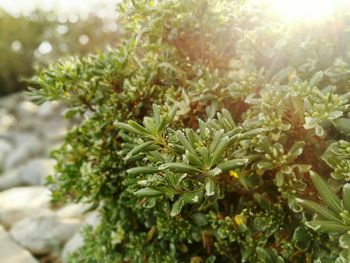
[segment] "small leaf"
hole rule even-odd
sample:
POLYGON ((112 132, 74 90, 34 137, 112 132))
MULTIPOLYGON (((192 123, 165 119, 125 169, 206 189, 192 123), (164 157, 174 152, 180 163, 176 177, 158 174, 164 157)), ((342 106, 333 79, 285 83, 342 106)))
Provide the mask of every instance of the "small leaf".
POLYGON ((296 142, 290 149, 288 153, 288 156, 292 159, 294 160, 296 158, 300 155, 301 155, 303 151, 303 147, 305 146, 305 142, 303 141, 298 141, 300 142, 296 142))
POLYGON ((160 127, 159 126, 161 122, 161 118, 160 113, 159 106, 155 104, 152 105, 153 110, 153 114, 156 127, 160 127))
POLYGON ((338 119, 333 121, 334 123, 335 128, 341 133, 345 135, 350 135, 350 119, 344 118, 340 118, 338 119))
POLYGON ((148 133, 147 132, 146 130, 146 132, 142 132, 127 124, 120 122, 116 122, 114 123, 118 128, 123 129, 135 134, 143 136, 148 133))
POLYGON ((339 243, 341 247, 345 249, 349 249, 350 247, 350 234, 346 233, 346 234, 341 235, 339 239, 339 243))
POLYGON ((172 122, 176 115, 177 110, 178 112, 178 107, 173 107, 173 108, 169 114, 168 115, 168 121, 169 123, 172 122))
POLYGON ((197 168, 187 164, 179 163, 167 163, 159 166, 159 169, 162 170, 168 169, 174 172, 179 173, 195 173, 202 172, 201 170, 197 168))
POLYGON ((202 167, 203 165, 203 163, 198 157, 187 151, 187 156, 190 164, 198 167, 202 167))
POLYGON ((139 190, 135 192, 134 191, 134 195, 138 197, 157 197, 163 195, 163 193, 156 190, 155 190, 148 188, 144 188, 139 190))
POLYGON ((222 170, 219 168, 217 167, 213 169, 208 172, 208 175, 211 176, 216 176, 222 173, 222 170))
POLYGON ((224 132, 224 130, 222 129, 216 132, 212 142, 209 147, 209 152, 212 153, 213 153, 219 144, 223 136, 224 132))
POLYGON ((327 205, 335 212, 338 213, 342 212, 342 208, 340 200, 334 192, 330 189, 325 181, 319 175, 312 171, 310 171, 310 176, 319 194, 327 205))
POLYGON ((317 203, 312 201, 304 200, 297 198, 296 197, 296 201, 302 205, 302 206, 311 211, 315 213, 322 218, 332 221, 336 221, 337 222, 342 223, 342 220, 333 212, 325 208, 317 203))
POLYGON ((344 232, 350 230, 350 227, 333 221, 319 220, 314 220, 310 222, 305 223, 307 224, 306 225, 314 230, 331 233, 335 233, 333 232, 339 233, 344 232))
POLYGON ((350 184, 348 183, 343 186, 342 195, 344 209, 346 209, 349 213, 350 211, 350 184))
POLYGON ((235 159, 227 161, 221 163, 217 165, 217 168, 221 169, 224 172, 231 171, 229 170, 235 169, 244 165, 247 163, 248 163, 249 159, 235 159))
POLYGON ((201 200, 203 195, 202 193, 197 191, 198 192, 187 192, 182 195, 182 199, 186 202, 184 203, 188 203, 192 204, 197 203, 201 200))
POLYGON ((154 119, 149 117, 145 117, 144 120, 144 125, 148 132, 155 136, 158 134, 158 130, 155 124, 154 119))
POLYGON ((282 172, 278 172, 276 173, 275 182, 277 187, 282 187, 284 183, 285 174, 282 173, 282 172))
POLYGON ((324 72, 320 71, 316 73, 312 78, 309 83, 310 87, 314 87, 314 86, 318 85, 318 83, 322 80, 323 76, 323 73, 324 72))
POLYGON ((214 180, 209 177, 207 177, 206 180, 205 184, 206 196, 211 196, 215 194, 215 188, 216 186, 214 180))
POLYGON ((196 156, 196 152, 192 145, 190 143, 187 139, 182 132, 178 131, 176 134, 176 136, 180 142, 185 148, 186 149, 195 156, 196 156))
POLYGON ((148 174, 152 174, 158 172, 158 169, 154 167, 146 166, 142 167, 137 167, 131 168, 127 170, 127 173, 131 175, 148 174))
POLYGON ((142 126, 136 122, 132 120, 129 120, 128 122, 128 126, 129 125, 140 132, 140 133, 144 134, 148 134, 148 131, 142 126))
POLYGON ((229 140, 227 136, 223 137, 219 144, 216 148, 211 157, 210 166, 211 166, 217 163, 222 156, 227 147, 228 146, 230 141, 229 140))
POLYGON ((182 207, 184 206, 185 202, 182 198, 179 198, 173 205, 171 210, 170 215, 173 217, 177 215, 181 212, 182 207))
POLYGON ((130 157, 137 154, 141 152, 153 151, 158 149, 159 148, 153 141, 150 141, 143 143, 135 147, 129 152, 127 156, 130 157))

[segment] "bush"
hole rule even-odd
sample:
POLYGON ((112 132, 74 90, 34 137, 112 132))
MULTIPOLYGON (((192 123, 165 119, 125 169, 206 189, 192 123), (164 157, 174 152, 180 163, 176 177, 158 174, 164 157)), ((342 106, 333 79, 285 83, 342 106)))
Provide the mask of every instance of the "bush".
POLYGON ((118 8, 125 18, 124 25, 127 31, 125 41, 116 50, 52 65, 31 81, 33 98, 39 102, 46 100, 64 101, 70 108, 66 117, 81 116, 81 123, 73 128, 67 136, 64 145, 52 154, 58 161, 56 174, 50 178, 54 199, 92 203, 91 209, 98 208, 102 223, 95 229, 85 228, 85 245, 71 256, 71 262, 346 262, 350 259, 349 249, 350 211, 349 197, 350 137, 349 42, 350 34, 349 15, 341 11, 319 23, 290 26, 270 16, 266 6, 253 5, 247 1, 186 1, 126 1, 118 8))
POLYGON ((41 11, 37 11, 27 16, 13 16, 0 9, 0 96, 25 89, 25 83, 22 82, 21 78, 27 78, 32 76, 36 67, 45 67, 50 63, 67 54, 74 55, 84 55, 97 49, 105 49, 107 45, 115 45, 120 35, 118 32, 107 30, 106 22, 100 18, 92 15, 87 20, 79 20, 75 21, 75 18, 69 20, 51 13, 45 13, 41 11), (105 31, 101 30, 105 27, 105 31))

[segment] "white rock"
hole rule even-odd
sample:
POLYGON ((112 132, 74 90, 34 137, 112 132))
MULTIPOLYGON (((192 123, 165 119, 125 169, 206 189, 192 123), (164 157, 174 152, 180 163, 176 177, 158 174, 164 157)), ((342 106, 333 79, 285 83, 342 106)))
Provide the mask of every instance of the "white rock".
POLYGON ((39 140, 39 138, 34 135, 30 134, 16 133, 17 134, 13 134, 13 141, 15 142, 16 148, 9 154, 4 163, 4 167, 5 169, 9 169, 17 166, 24 163, 27 160, 32 156, 33 156, 41 152, 43 148, 43 142, 39 140))
POLYGON ((52 102, 46 101, 48 102, 45 102, 41 105, 39 107, 37 111, 37 116, 41 118, 46 118, 51 116, 52 115, 57 115, 57 112, 60 106, 61 105, 57 102, 52 102))
POLYGON ((3 110, 0 109, 0 134, 2 134, 8 132, 9 129, 16 124, 16 118, 12 115, 8 113, 3 110))
POLYGON ((39 262, 35 259, 33 257, 28 251, 22 248, 14 242, 10 236, 9 236, 4 230, 0 225, 0 257, 1 262, 8 263, 35 263, 39 262))
POLYGON ((65 218, 82 218, 84 215, 84 211, 86 211, 89 207, 88 205, 78 203, 80 204, 69 204, 59 209, 56 213, 57 216, 65 218))
POLYGON ((51 195, 50 191, 44 187, 17 187, 11 189, 0 192, 0 223, 4 225, 5 227, 9 227, 13 225, 18 221, 26 217, 40 213, 49 209, 50 205, 51 195))
POLYGON ((83 224, 86 225, 91 225, 94 229, 100 224, 101 220, 100 214, 96 211, 95 211, 93 212, 92 212, 88 215, 83 224))
POLYGON ((5 160, 9 154, 13 149, 13 145, 9 142, 7 140, 1 139, 0 140, 0 166, 1 168, 5 160))
POLYGON ((35 114, 37 112, 38 106, 32 102, 30 101, 25 100, 21 102, 20 102, 18 106, 17 107, 17 112, 20 118, 25 118, 35 114))
POLYGON ((8 171, 7 171, 2 175, 0 177, 0 190, 5 190, 14 187, 22 185, 24 183, 22 179, 19 175, 19 170, 17 169, 13 169, 8 171))
POLYGON ((70 254, 78 249, 83 246, 84 242, 84 239, 81 232, 84 227, 90 225, 95 229, 100 222, 100 217, 99 213, 95 211, 90 214, 86 219, 80 229, 74 235, 65 245, 62 251, 61 258, 63 263, 68 263, 68 258, 70 254))
POLYGON ((79 220, 73 219, 63 219, 56 216, 52 214, 44 214, 42 215, 24 219, 14 225, 10 232, 10 234, 15 241, 23 247, 29 250, 34 254, 43 254, 51 252, 58 250, 63 243, 70 239, 80 226, 79 220))
POLYGON ((43 135, 46 140, 52 142, 62 140, 67 132, 67 124, 64 120, 60 119, 55 119, 57 120, 52 120, 48 122, 44 122, 46 123, 37 131, 43 135))
POLYGON ((21 167, 20 170, 19 174, 24 183, 31 185, 43 185, 45 182, 45 178, 49 175, 53 174, 54 170, 54 166, 56 163, 56 161, 52 159, 33 159, 21 167))
POLYGON ((63 263, 68 263, 68 261, 69 255, 84 245, 84 239, 82 235, 79 230, 79 232, 75 233, 73 237, 65 244, 63 250, 62 249, 61 259, 63 263))

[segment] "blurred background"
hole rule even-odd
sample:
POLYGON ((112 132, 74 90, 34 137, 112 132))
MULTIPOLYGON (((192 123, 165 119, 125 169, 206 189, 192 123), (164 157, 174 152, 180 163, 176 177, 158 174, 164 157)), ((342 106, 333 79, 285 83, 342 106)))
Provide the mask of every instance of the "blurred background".
POLYGON ((0 0, 0 96, 2 96, 25 89, 25 84, 22 80, 33 75, 36 70, 47 65, 60 58, 70 55, 76 55, 80 56, 98 50, 102 51, 107 48, 115 46, 120 34, 118 26, 118 15, 115 7, 118 0, 14 0, 0 0))
POLYGON ((41 105, 34 104, 23 91, 27 88, 25 80, 33 76, 39 70, 58 60, 63 60, 69 56, 81 56, 115 47, 122 33, 118 26, 118 15, 116 11, 117 0, 0 0, 0 263, 67 263, 67 255, 82 245, 83 241, 80 231, 85 225, 97 224, 99 219, 96 212, 84 213, 88 206, 81 204, 51 204, 50 190, 46 186, 46 177, 52 173, 56 162, 50 156, 50 152, 62 144, 66 133, 73 125, 64 118, 65 106, 55 102, 46 102, 41 105))

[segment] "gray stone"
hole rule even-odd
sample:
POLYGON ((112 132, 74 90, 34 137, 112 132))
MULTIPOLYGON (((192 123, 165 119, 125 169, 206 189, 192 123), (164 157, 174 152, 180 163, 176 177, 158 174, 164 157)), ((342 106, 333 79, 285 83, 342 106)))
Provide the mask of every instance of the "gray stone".
POLYGON ((42 151, 43 149, 43 142, 39 140, 40 139, 36 136, 31 134, 23 133, 18 133, 14 134, 12 139, 15 143, 16 147, 12 152, 10 152, 4 163, 4 167, 5 169, 9 169, 17 166, 22 164, 31 157, 36 155, 42 151))
POLYGON ((0 166, 1 168, 3 164, 9 154, 13 149, 13 145, 11 143, 4 139, 0 139, 0 166))
POLYGON ((0 223, 6 227, 10 227, 20 220, 26 217, 38 214, 49 209, 50 205, 51 195, 50 191, 44 187, 17 187, 11 189, 0 192, 0 223))
POLYGON ((20 118, 25 118, 29 117, 33 115, 37 112, 38 106, 32 102, 27 100, 23 100, 25 101, 20 102, 18 106, 17 107, 17 113, 20 118))
POLYGON ((69 255, 84 245, 84 239, 82 235, 79 230, 79 232, 75 233, 73 237, 66 243, 62 251, 62 253, 61 258, 63 263, 68 263, 68 261, 69 255))
POLYGON ((43 127, 40 127, 40 131, 37 131, 41 133, 41 134, 47 141, 54 142, 62 140, 67 132, 67 124, 64 120, 60 119, 55 119, 57 120, 52 120, 48 122, 47 121, 43 127))
POLYGON ((61 258, 63 263, 68 263, 68 259, 69 255, 84 245, 84 239, 81 232, 83 228, 84 227, 89 225, 93 227, 94 230, 100 222, 100 215, 96 211, 91 213, 90 214, 86 219, 80 229, 74 235, 65 245, 62 251, 61 258))
POLYGON ((13 169, 8 171, 7 171, 2 175, 0 177, 0 190, 5 190, 14 187, 22 185, 24 183, 22 179, 19 175, 19 170, 17 169, 13 169))
POLYGON ((66 219, 60 218, 52 214, 44 214, 42 215, 24 219, 14 225, 10 232, 10 234, 15 241, 23 247, 29 250, 34 254, 44 254, 59 250, 60 246, 70 239, 80 226, 80 221, 75 219, 66 219))
POLYGON ((34 159, 28 162, 20 168, 20 170, 19 174, 24 183, 31 185, 43 185, 47 176, 53 174, 54 170, 54 166, 56 163, 56 161, 52 159, 48 159, 42 158, 40 159, 34 159))
POLYGON ((59 209, 56 213, 57 216, 65 218, 83 218, 84 216, 84 211, 86 211, 89 207, 88 205, 78 203, 80 204, 69 204, 59 209))
POLYGON ((8 132, 8 130, 16 124, 16 118, 12 115, 8 113, 3 109, 0 109, 0 134, 4 134, 4 133, 8 132))
POLYGON ((46 101, 48 102, 44 102, 42 105, 40 105, 37 111, 37 116, 40 118, 47 118, 53 115, 57 116, 57 112, 59 109, 60 105, 59 103, 54 101, 52 102, 46 101))
POLYGON ((4 230, 0 225, 0 258, 1 262, 8 263, 37 263, 38 261, 26 250, 21 247, 15 243, 12 239, 4 230))

